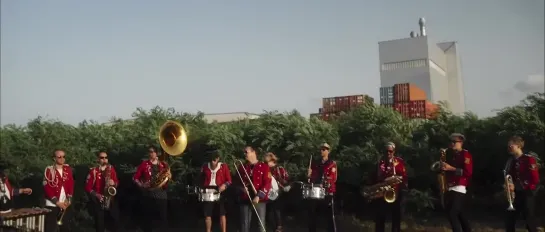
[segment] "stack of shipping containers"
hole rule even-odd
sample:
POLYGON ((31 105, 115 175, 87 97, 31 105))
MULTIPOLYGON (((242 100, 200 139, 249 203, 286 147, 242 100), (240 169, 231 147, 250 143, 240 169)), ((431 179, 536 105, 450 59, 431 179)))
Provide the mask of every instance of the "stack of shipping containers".
MULTIPOLYGON (((352 95, 350 96, 343 96, 335 97, 323 98, 322 106, 319 110, 319 114, 322 119, 326 121, 334 117, 339 115, 341 112, 345 112, 362 105, 365 103, 366 97, 365 95, 352 95)), ((311 117, 317 115, 315 114, 311 114, 311 117)))
POLYGON ((407 83, 397 84, 392 87, 382 87, 380 90, 381 105, 391 107, 397 111, 405 117, 410 118, 423 118, 428 119, 433 117, 437 109, 436 105, 428 101, 426 95, 425 91, 424 91, 413 84, 407 83))

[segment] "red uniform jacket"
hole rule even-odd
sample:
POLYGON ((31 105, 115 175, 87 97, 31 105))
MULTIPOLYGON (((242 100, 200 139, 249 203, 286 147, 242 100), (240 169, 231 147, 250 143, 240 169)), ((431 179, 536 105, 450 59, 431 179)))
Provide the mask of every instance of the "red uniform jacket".
POLYGON ((285 187, 288 183, 289 179, 289 176, 287 171, 284 167, 280 166, 276 166, 271 168, 272 175, 281 187, 285 187))
MULTIPOLYGON (((95 193, 102 195, 104 194, 105 184, 107 184, 106 181, 106 176, 103 176, 102 172, 99 167, 92 167, 94 168, 90 168, 89 173, 88 173, 85 185, 85 191, 92 194, 95 193)), ((107 165, 109 166, 106 168, 106 172, 108 168, 110 172, 110 177, 114 182, 115 183, 114 187, 118 185, 119 183, 115 169, 112 165, 107 165)))
POLYGON ((525 154, 516 159, 509 159, 510 164, 508 164, 508 169, 509 169, 508 173, 512 176, 515 185, 519 185, 525 190, 535 190, 539 184, 540 181, 539 178, 538 166, 535 157, 525 154))
POLYGON ((231 174, 228 165, 224 163, 219 162, 215 170, 211 169, 210 163, 207 163, 202 166, 201 171, 201 187, 209 187, 212 178, 215 178, 215 182, 218 187, 224 184, 228 186, 232 183, 231 174))
MULTIPOLYGON (((152 169, 153 163, 149 160, 144 160, 137 168, 137 170, 133 177, 133 181, 137 183, 147 183, 151 181, 152 169)), ((168 164, 167 163, 163 161, 159 161, 158 163, 159 167, 159 172, 163 171, 164 169, 168 168, 168 164)), ((167 183, 161 188, 166 189, 168 185, 168 183, 167 183)))
POLYGON ((311 176, 311 183, 316 184, 323 184, 327 194, 333 195, 336 191, 337 171, 337 166, 335 161, 329 159, 324 162, 321 160, 313 162, 311 166, 312 171, 311 176))
MULTIPOLYGON (((258 162, 253 166, 249 163, 244 164, 243 167, 239 166, 238 165, 238 169, 243 179, 243 183, 241 184, 239 179, 238 183, 242 185, 247 187, 251 195, 253 195, 253 190, 247 179, 251 179, 253 184, 255 188, 258 192, 257 195, 260 199, 260 201, 268 201, 268 193, 271 189, 271 180, 272 180, 269 166, 262 162, 258 162), (245 175, 248 173, 249 177, 245 175), (246 172, 243 171, 246 170, 246 172)), ((241 198, 247 200, 248 200, 248 195, 244 192, 242 192, 241 198)))
POLYGON ((378 169, 376 173, 374 178, 375 184, 382 182, 387 178, 396 175, 402 177, 403 183, 395 186, 395 188, 398 192, 401 188, 408 188, 408 180, 405 163, 403 159, 399 157, 394 156, 392 164, 388 160, 381 159, 378 164, 378 169))
POLYGON ((457 152, 452 156, 450 160, 446 160, 448 164, 456 168, 456 171, 451 172, 447 171, 446 175, 448 187, 451 187, 460 185, 464 186, 468 186, 472 176, 473 167, 473 163, 472 156, 469 151, 464 149, 463 151, 457 152))
POLYGON ((63 164, 63 170, 62 175, 56 170, 55 165, 50 166, 46 167, 44 175, 44 179, 43 181, 45 197, 55 203, 59 200, 60 195, 61 191, 61 188, 64 188, 65 194, 68 200, 73 196, 74 188, 74 182, 72 169, 70 168, 68 164, 63 164))
POLYGON ((5 193, 9 195, 9 199, 13 200, 13 197, 19 195, 19 189, 17 188, 13 188, 8 179, 7 176, 1 181, 6 185, 7 188, 5 193))

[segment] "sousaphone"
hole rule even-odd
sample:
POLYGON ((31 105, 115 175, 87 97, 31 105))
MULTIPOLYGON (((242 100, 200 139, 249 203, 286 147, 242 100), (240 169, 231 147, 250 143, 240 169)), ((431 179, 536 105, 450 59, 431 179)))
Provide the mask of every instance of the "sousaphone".
MULTIPOLYGON (((175 156, 181 156, 187 147, 188 141, 187 134, 184 128, 180 123, 173 121, 169 120, 162 125, 159 131, 159 142, 161 147, 163 151, 158 160, 165 161, 166 155, 175 156)), ((170 167, 167 163, 167 167, 157 174, 150 185, 151 188, 160 188, 164 186, 172 177, 170 167)))

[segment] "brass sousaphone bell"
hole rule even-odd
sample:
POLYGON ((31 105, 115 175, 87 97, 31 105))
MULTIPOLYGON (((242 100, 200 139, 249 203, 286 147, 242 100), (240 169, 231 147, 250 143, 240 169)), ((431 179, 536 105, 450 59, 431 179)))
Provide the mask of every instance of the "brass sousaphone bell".
MULTIPOLYGON (((159 159, 163 161, 166 157, 165 153, 171 156, 181 156, 187 147, 188 141, 187 133, 181 124, 175 121, 169 120, 162 125, 159 131, 159 140, 161 148, 164 152, 161 155, 159 159)), ((172 177, 169 165, 164 170, 157 174, 155 181, 152 182, 150 186, 152 188, 160 188, 166 184, 172 177)))

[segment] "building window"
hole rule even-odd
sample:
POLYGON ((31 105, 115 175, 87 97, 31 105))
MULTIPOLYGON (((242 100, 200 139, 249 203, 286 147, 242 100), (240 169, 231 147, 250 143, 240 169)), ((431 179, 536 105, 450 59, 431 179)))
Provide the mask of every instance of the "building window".
POLYGON ((385 63, 381 65, 381 71, 390 71, 398 69, 413 68, 423 67, 427 66, 427 60, 425 59, 418 59, 420 60, 415 60, 403 61, 399 62, 385 63))

